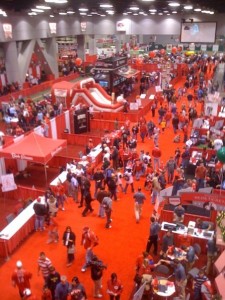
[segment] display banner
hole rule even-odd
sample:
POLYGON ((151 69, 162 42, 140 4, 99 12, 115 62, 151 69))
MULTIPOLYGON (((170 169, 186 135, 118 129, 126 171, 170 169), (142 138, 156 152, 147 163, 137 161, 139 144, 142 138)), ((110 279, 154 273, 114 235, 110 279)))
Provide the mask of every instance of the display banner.
POLYGON ((11 191, 17 189, 17 185, 15 183, 14 179, 14 175, 12 174, 5 174, 7 175, 3 175, 1 176, 2 186, 2 192, 6 192, 11 191))
POLYGON ((213 194, 197 193, 193 192, 191 193, 183 193, 180 195, 181 199, 181 203, 183 204, 186 202, 202 202, 206 203, 209 202, 213 203, 217 205, 225 206, 225 196, 221 195, 213 194))
POLYGON ((3 25, 3 29, 5 37, 5 39, 12 39, 12 25, 8 23, 4 23, 3 25))

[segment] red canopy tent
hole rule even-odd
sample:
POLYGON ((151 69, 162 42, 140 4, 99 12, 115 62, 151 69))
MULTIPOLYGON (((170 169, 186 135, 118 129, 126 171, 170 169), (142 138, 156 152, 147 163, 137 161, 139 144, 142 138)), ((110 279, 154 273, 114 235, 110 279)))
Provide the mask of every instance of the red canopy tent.
MULTIPOLYGON (((66 147, 68 141, 61 139, 52 139, 44 137, 33 132, 25 136, 20 140, 6 147, 7 148, 0 149, 0 157, 17 159, 26 160, 32 162, 41 163, 39 164, 45 165, 49 162, 54 155, 58 153, 61 149, 66 147)), ((45 174, 47 179, 46 167, 45 169, 45 174)))

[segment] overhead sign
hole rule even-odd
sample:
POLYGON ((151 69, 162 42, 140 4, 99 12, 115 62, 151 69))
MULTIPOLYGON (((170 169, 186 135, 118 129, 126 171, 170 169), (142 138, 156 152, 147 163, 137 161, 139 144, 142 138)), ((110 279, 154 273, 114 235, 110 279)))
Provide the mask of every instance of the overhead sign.
POLYGON ((124 21, 118 21, 116 24, 116 30, 119 31, 126 31, 127 27, 126 29, 127 25, 126 27, 126 22, 124 21))

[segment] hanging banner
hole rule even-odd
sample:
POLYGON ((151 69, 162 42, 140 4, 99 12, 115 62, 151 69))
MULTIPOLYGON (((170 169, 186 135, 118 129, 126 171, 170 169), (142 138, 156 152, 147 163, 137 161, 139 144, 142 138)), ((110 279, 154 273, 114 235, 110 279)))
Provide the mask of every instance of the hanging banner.
POLYGON ((118 21, 116 24, 116 30, 119 31, 126 31, 126 22, 124 21, 118 21))
POLYGON ((86 32, 87 26, 87 22, 81 22, 80 24, 81 32, 86 32))
POLYGON ((5 39, 12 39, 12 25, 8 23, 4 23, 3 25, 3 29, 5 37, 5 39))
POLYGON ((57 31, 57 27, 56 23, 49 23, 50 33, 52 34, 56 34, 57 31))

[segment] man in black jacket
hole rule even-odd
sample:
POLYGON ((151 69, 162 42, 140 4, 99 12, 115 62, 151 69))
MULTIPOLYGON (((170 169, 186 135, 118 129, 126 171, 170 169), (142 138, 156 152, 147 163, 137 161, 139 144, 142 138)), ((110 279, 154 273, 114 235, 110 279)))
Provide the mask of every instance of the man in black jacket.
POLYGON ((38 231, 38 230, 43 231, 44 229, 44 225, 45 217, 47 213, 47 209, 46 205, 41 203, 41 197, 38 197, 37 201, 34 203, 33 207, 35 214, 35 230, 38 231))
POLYGON ((91 271, 91 279, 93 280, 94 284, 94 298, 102 298, 102 294, 100 293, 102 285, 102 282, 103 270, 107 268, 107 266, 103 264, 103 262, 98 259, 98 257, 94 255, 91 262, 90 261, 91 271))
POLYGON ((46 283, 48 288, 51 292, 52 296, 52 300, 56 299, 55 298, 55 290, 57 285, 60 281, 60 274, 56 271, 54 266, 51 266, 49 269, 50 273, 47 278, 46 283))

